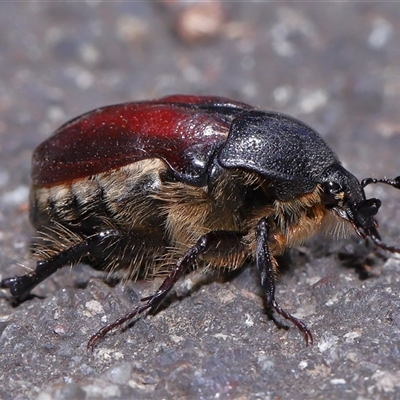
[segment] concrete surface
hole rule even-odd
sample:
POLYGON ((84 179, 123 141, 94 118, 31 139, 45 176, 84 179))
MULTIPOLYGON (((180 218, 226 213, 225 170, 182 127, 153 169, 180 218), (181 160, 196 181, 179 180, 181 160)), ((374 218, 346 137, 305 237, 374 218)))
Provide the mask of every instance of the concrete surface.
MULTIPOLYGON (((400 175, 400 6, 395 3, 370 2, 328 3, 304 2, 255 3, 245 2, 181 3, 181 2, 0 2, 0 265, 2 277, 12 276, 34 267, 27 248, 32 232, 27 213, 31 150, 65 121, 100 105, 158 97, 174 93, 212 94, 230 97, 265 109, 278 110, 300 118, 318 130, 358 178, 400 175)), ((102 282, 101 275, 86 266, 68 267, 43 283, 34 293, 41 295, 12 308, 5 290, 0 297, 0 399, 271 399, 400 399, 400 259, 351 238, 337 242, 330 238, 318 237, 302 248, 292 250, 276 292, 281 305, 306 322, 315 336, 315 345, 306 347, 296 328, 281 329, 264 314, 255 270, 250 266, 231 278, 207 279, 202 286, 196 284, 203 276, 194 273, 177 286, 177 297, 155 316, 149 317, 126 330, 109 335, 92 354, 86 350, 87 339, 103 325, 130 310, 139 297, 152 291, 159 282, 139 282, 111 287, 102 282)), ((368 194, 382 199, 383 205, 379 215, 380 231, 386 242, 400 245, 400 193, 390 188, 372 187, 368 194)))

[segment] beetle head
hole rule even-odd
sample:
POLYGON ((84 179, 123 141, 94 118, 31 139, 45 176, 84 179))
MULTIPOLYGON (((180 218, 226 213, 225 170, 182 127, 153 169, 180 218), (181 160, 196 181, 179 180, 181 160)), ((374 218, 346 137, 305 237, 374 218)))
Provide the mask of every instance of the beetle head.
POLYGON ((376 198, 366 199, 364 187, 372 183, 385 183, 400 189, 400 177, 392 180, 388 179, 381 179, 379 180, 370 178, 366 179, 360 184, 356 178, 339 164, 336 164, 324 172, 321 186, 323 191, 321 197, 322 201, 326 207, 334 212, 341 218, 349 222, 353 227, 358 235, 363 238, 369 238, 378 246, 386 250, 393 252, 400 252, 400 248, 387 245, 383 243, 377 230, 377 223, 374 217, 377 213, 381 205, 381 201, 376 198))

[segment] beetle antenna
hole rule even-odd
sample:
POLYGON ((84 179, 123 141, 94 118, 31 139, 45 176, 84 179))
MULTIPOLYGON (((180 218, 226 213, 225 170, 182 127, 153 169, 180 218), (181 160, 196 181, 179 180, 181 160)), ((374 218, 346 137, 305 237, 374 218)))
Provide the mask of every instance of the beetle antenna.
MULTIPOLYGON (((400 176, 393 179, 385 178, 380 179, 372 178, 366 178, 362 180, 361 185, 364 189, 367 185, 380 183, 387 184, 397 189, 400 189, 400 176)), ((377 246, 385 250, 392 252, 400 253, 400 247, 388 245, 381 241, 380 237, 372 232, 368 232, 366 236, 370 238, 377 246)), ((361 233, 356 229, 357 234, 361 233)))
POLYGON ((397 189, 400 189, 400 176, 397 177, 393 179, 384 178, 380 179, 372 178, 366 178, 362 180, 361 184, 362 188, 365 188, 367 185, 372 184, 382 183, 387 184, 397 189))

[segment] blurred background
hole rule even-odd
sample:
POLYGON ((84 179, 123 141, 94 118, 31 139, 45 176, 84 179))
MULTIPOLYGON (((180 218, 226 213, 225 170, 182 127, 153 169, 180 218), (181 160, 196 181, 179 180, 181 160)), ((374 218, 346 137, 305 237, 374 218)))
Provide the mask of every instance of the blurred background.
MULTIPOLYGON (((94 108, 114 103, 150 99, 176 93, 223 96, 269 110, 281 111, 301 119, 321 133, 349 170, 359 178, 400 175, 400 6, 392 2, 230 2, 222 1, 196 2, 165 0, 161 1, 81 1, 42 1, 0 2, 0 267, 4 278, 22 271, 29 259, 27 247, 32 232, 27 215, 31 155, 34 148, 64 122, 94 108)), ((287 372, 295 368, 304 391, 293 389, 286 398, 304 398, 308 385, 320 388, 314 398, 332 398, 338 387, 344 388, 341 398, 356 398, 347 377, 344 383, 332 372, 328 360, 320 371, 327 383, 314 385, 310 374, 305 378, 299 365, 298 352, 283 361, 287 369, 273 375, 278 386, 260 388, 260 397, 253 393, 251 380, 219 398, 261 398, 286 397, 279 387, 287 372)), ((28 398, 46 387, 68 381, 61 372, 56 374, 52 363, 45 365, 55 373, 39 374, 37 383, 29 379, 30 371, 23 369, 16 375, 16 365, 27 365, 23 360, 15 361, 17 347, 8 347, 3 343, 3 365, 14 365, 7 376, 7 388, 3 395, 22 393, 28 398), (18 380, 25 382, 26 386, 15 384, 18 380)), ((389 189, 373 187, 369 193, 384 200, 380 218, 382 235, 391 243, 399 243, 400 229, 399 193, 389 189)), ((392 374, 392 387, 379 386, 372 370, 359 375, 373 380, 361 384, 357 390, 368 398, 368 386, 375 397, 393 393, 400 384, 400 376, 392 374)), ((1 298, 1 320, 5 329, 9 316, 16 312, 29 331, 37 331, 29 325, 28 307, 45 307, 40 301, 14 308, 1 298)), ((82 371, 80 362, 76 362, 73 381, 98 375, 106 366, 96 359, 89 374, 82 371)), ((279 337, 282 333, 269 320, 268 329, 279 337)), ((184 397, 202 398, 199 391, 184 392, 184 397)), ((255 378, 269 371, 266 365, 256 370, 255 378)), ((397 368, 394 355, 387 370, 397 368)), ((305 349, 296 334, 298 349, 305 349)), ((158 379, 166 379, 160 371, 158 379)), ((124 334, 133 337, 133 330, 124 334)))

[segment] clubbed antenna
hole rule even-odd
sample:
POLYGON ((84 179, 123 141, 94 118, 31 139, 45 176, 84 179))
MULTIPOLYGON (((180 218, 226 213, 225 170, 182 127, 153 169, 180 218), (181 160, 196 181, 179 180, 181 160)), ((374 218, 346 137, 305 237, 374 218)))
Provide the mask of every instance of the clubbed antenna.
MULTIPOLYGON (((382 242, 376 230, 377 229, 370 229, 366 232, 366 236, 370 238, 377 246, 385 250, 392 252, 400 253, 400 247, 388 245, 382 242)), ((364 189, 367 185, 380 183, 387 184, 397 189, 400 189, 400 176, 393 179, 385 178, 380 179, 372 178, 366 178, 362 180, 361 185, 364 189)))

